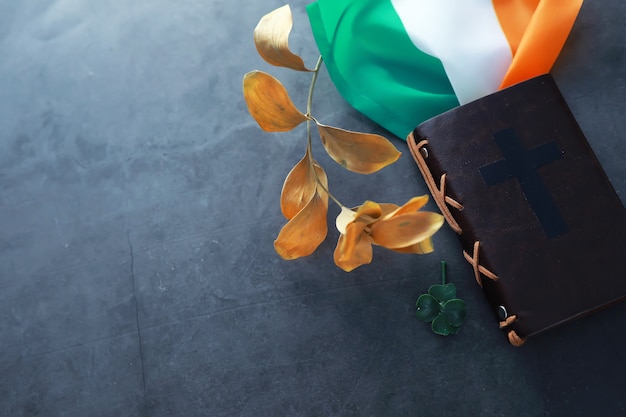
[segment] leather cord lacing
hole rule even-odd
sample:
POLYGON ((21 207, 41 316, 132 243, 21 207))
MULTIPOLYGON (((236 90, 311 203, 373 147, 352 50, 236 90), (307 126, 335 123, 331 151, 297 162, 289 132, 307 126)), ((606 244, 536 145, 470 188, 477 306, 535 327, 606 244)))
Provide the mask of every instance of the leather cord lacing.
MULTIPOLYGON (((422 139, 417 143, 412 132, 407 138, 407 142, 410 150, 436 203, 449 226, 459 235, 463 233, 462 229, 452 214, 450 206, 458 211, 464 210, 462 204, 446 194, 446 173, 441 174, 438 184, 426 162, 428 156, 428 139, 422 139)), ((469 254, 464 249, 463 254, 464 258, 472 265, 477 283, 482 287, 482 278, 483 276, 494 281, 498 280, 498 276, 480 264, 479 256, 480 248, 480 241, 476 240, 473 246, 473 253, 469 254)), ((524 343, 525 339, 518 336, 514 330, 508 331, 508 338, 510 343, 515 346, 520 346, 524 343)), ((512 315, 500 322, 500 328, 504 329, 509 326, 517 320, 517 315, 512 315)))

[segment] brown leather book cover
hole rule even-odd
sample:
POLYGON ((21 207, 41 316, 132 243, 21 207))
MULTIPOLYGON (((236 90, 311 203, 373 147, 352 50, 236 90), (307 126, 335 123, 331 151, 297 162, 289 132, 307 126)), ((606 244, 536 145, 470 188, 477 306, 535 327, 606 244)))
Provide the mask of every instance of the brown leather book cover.
POLYGON ((460 236, 464 253, 511 343, 519 346, 529 337, 626 298, 626 276, 623 257, 626 239, 626 211, 550 75, 542 75, 446 112, 419 125, 407 139, 411 151, 437 203, 448 223, 460 236))

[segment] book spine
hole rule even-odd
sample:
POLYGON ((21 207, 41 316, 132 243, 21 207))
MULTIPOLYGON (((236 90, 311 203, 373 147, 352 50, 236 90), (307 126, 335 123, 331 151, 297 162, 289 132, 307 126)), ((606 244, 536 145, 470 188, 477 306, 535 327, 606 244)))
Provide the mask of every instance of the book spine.
MULTIPOLYGON (((463 254, 464 258, 469 262, 473 269, 476 280, 479 286, 483 286, 482 281, 484 277, 493 281, 498 281, 498 276, 481 264, 479 255, 480 253, 480 241, 472 238, 473 242, 468 242, 461 226, 453 214, 452 209, 458 214, 463 211, 463 204, 450 196, 446 192, 447 185, 446 181, 447 177, 445 172, 441 173, 440 177, 436 179, 429 165, 429 160, 433 159, 429 153, 428 142, 428 138, 418 138, 412 131, 407 138, 407 142, 410 151, 432 195, 434 200, 448 224, 459 237, 462 243, 472 248, 472 254, 464 249, 463 254)), ((504 316, 500 322, 500 328, 507 331, 507 336, 510 343, 515 346, 520 346, 526 341, 513 330, 508 328, 518 319, 515 315, 504 316)))

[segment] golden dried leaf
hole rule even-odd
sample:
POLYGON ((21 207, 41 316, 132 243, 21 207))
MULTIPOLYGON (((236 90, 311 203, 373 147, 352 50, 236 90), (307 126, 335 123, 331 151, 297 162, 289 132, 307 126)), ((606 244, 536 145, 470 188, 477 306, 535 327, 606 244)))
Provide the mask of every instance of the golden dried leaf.
POLYGON ((288 40, 293 24, 292 14, 289 5, 285 5, 262 17, 254 31, 254 41, 259 54, 267 63, 277 66, 285 67, 300 71, 312 71, 306 68, 301 57, 295 54, 289 49, 288 40))
POLYGON ((444 219, 440 214, 428 212, 415 212, 398 215, 387 219, 382 219, 371 226, 371 235, 373 243, 391 249, 397 249, 406 248, 416 244, 430 237, 443 225, 444 219))
POLYGON ((373 256, 373 252, 369 236, 363 232, 366 224, 359 222, 348 223, 346 230, 346 234, 341 234, 338 241, 334 254, 334 260, 336 265, 345 271, 349 272, 362 265, 371 263, 373 256))
POLYGON ((363 205, 359 206, 354 220, 359 219, 364 220, 367 225, 372 221, 378 219, 382 214, 382 209, 380 204, 372 201, 367 200, 363 205))
MULTIPOLYGON (((388 218, 402 214, 411 213, 417 211, 423 207, 427 203, 429 199, 428 195, 421 195, 423 196, 414 197, 402 206, 389 211, 384 214, 384 219, 388 218)), ((386 205, 390 208, 392 205, 386 205)))
POLYGON ((316 190, 317 186, 316 178, 312 171, 311 166, 310 154, 307 148, 305 155, 292 169, 287 176, 283 185, 280 202, 283 215, 288 219, 293 218, 311 199, 316 190))
MULTIPOLYGON (((390 205, 385 203, 381 204, 368 200, 363 205, 350 209, 342 206, 340 214, 336 217, 336 227, 340 233, 345 234, 347 225, 351 222, 356 221, 368 225, 380 218, 384 213, 383 207, 387 207, 388 210, 390 205)), ((393 205, 395 209, 397 206, 393 205)))
MULTIPOLYGON (((313 159, 313 165, 318 179, 322 184, 327 191, 328 188, 328 180, 327 175, 324 169, 313 159)), ((327 208, 328 206, 329 195, 318 185, 317 190, 327 208)))
POLYGON ((290 260, 309 255, 315 251, 325 238, 327 233, 327 205, 317 191, 303 209, 299 212, 283 227, 274 243, 275 249, 280 256, 285 259, 290 260))
POLYGON ((245 74, 243 80, 243 93, 250 113, 262 129, 269 132, 284 132, 292 129, 308 119, 307 117, 296 108, 283 85, 274 77, 264 72, 256 70, 245 74))
POLYGON ((431 236, 413 245, 407 247, 401 248, 389 249, 398 253, 409 254, 424 254, 433 253, 434 249, 431 236))
MULTIPOLYGON (((287 176, 283 185, 281 196, 281 210, 284 216, 289 219, 293 218, 311 199, 317 188, 317 177, 326 188, 327 186, 327 177, 325 172, 311 157, 308 148, 305 155, 292 169, 287 176), (317 176, 311 167, 314 166, 317 176)), ((322 192, 321 195, 327 206, 328 195, 322 192)))
POLYGON ((363 174, 369 174, 377 171, 393 163, 399 158, 401 154, 390 141, 379 135, 355 132, 324 125, 318 123, 318 128, 322 142, 328 154, 338 163, 351 171, 363 174))
POLYGON ((382 211, 382 217, 384 217, 388 215, 396 210, 400 207, 396 204, 390 203, 379 203, 380 206, 382 211))

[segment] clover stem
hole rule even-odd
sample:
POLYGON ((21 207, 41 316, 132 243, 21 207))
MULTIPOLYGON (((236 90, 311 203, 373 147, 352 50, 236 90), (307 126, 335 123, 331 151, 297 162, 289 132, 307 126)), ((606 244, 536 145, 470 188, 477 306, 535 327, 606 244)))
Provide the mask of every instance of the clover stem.
POLYGON ((446 263, 445 261, 441 261, 441 269, 442 285, 445 285, 446 281, 446 263))

